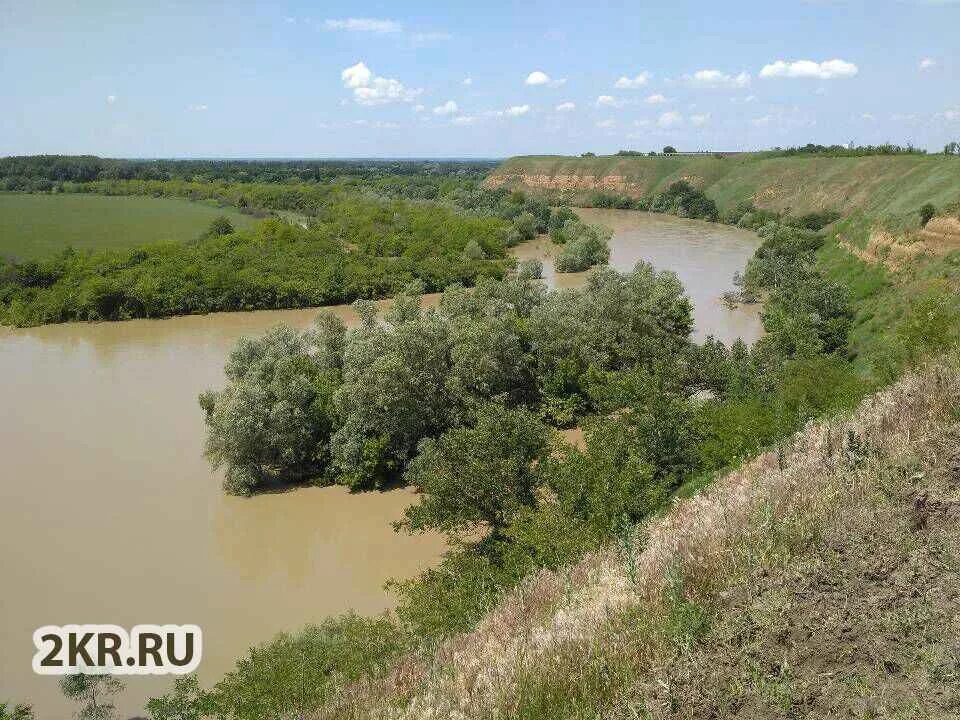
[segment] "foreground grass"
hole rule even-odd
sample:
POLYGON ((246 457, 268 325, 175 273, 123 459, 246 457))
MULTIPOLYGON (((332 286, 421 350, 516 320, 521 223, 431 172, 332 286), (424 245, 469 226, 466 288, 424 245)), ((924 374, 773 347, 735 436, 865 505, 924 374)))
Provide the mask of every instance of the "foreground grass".
POLYGON ((753 460, 636 532, 635 537, 558 572, 541 571, 508 596, 471 632, 449 640, 434 651, 409 656, 385 679, 348 687, 316 717, 627 718, 778 717, 957 717, 960 710, 960 628, 955 611, 960 585, 960 367, 954 354, 867 398, 850 416, 811 424, 780 447, 753 460))
POLYGON ((232 209, 180 199, 143 197, 112 197, 84 194, 36 194, 0 193, 0 255, 18 260, 38 259, 50 256, 66 247, 95 250, 118 248, 126 249, 162 240, 186 241, 194 239, 202 233, 217 216, 225 215, 237 229, 252 227, 255 220, 232 209))

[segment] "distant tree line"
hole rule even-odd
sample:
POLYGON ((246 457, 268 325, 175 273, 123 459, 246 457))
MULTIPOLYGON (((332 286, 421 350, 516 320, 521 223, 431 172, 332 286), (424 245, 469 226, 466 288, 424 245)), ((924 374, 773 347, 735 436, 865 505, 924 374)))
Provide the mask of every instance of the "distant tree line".
POLYGON ((205 182, 255 183, 313 182, 326 183, 345 177, 358 178, 365 182, 380 179, 422 175, 435 178, 449 177, 480 180, 495 167, 498 161, 386 160, 186 160, 164 159, 153 160, 113 159, 90 156, 37 155, 0 158, 0 190, 48 191, 65 182, 84 183, 100 180, 175 180, 205 182))
POLYGON ((834 157, 858 157, 880 155, 900 155, 904 154, 923 155, 928 151, 908 144, 904 146, 888 143, 877 145, 849 146, 836 144, 832 145, 824 145, 809 143, 803 146, 785 148, 777 147, 763 153, 765 156, 772 157, 803 155, 820 155, 834 157))

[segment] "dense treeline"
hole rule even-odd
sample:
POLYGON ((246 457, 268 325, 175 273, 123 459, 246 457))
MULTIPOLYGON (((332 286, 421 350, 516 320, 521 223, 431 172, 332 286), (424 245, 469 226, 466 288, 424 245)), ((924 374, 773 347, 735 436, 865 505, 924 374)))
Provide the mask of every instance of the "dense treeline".
POLYGON ((498 161, 386 160, 245 160, 241 159, 179 160, 170 159, 150 160, 115 159, 85 156, 38 155, 0 158, 0 189, 24 191, 50 191, 65 183, 86 183, 101 180, 134 180, 248 183, 283 183, 292 181, 326 183, 347 177, 364 182, 383 181, 388 184, 410 176, 419 176, 441 179, 447 177, 480 180, 496 165, 498 161))
POLYGON ((479 276, 501 277, 507 265, 504 246, 507 225, 496 218, 463 216, 433 205, 365 200, 355 197, 338 197, 325 201, 309 229, 270 218, 251 231, 234 232, 228 223, 215 223, 209 232, 192 243, 159 243, 130 250, 66 251, 48 260, 17 263, 0 261, 0 322, 19 326, 79 320, 112 320, 139 317, 158 317, 225 310, 304 307, 349 302, 355 299, 385 297, 418 279, 428 291, 438 291, 453 283, 473 284, 479 276))

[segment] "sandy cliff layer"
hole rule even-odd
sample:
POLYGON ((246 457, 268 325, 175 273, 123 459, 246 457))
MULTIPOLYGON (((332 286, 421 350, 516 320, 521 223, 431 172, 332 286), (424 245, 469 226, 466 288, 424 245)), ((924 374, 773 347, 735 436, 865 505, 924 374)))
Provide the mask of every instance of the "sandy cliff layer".
POLYGON ((857 158, 809 157, 769 157, 759 153, 733 156, 594 157, 586 158, 535 156, 513 158, 504 162, 486 180, 487 187, 514 187, 565 194, 575 200, 596 192, 614 193, 631 197, 640 197, 661 191, 674 181, 683 180, 703 189, 723 209, 748 198, 761 207, 802 212, 830 208, 846 213, 857 209, 876 215, 914 213, 924 201, 943 207, 960 199, 960 158, 941 156, 878 156, 857 158))

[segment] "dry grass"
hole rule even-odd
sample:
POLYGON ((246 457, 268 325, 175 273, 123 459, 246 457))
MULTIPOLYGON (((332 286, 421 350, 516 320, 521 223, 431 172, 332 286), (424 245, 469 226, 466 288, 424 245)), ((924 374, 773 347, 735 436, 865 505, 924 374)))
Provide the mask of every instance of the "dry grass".
POLYGON ((952 702, 960 702, 956 600, 960 591, 956 565, 958 463, 956 426, 960 404, 960 370, 954 357, 908 375, 892 387, 867 399, 850 417, 811 424, 782 447, 756 458, 638 531, 634 545, 593 554, 561 572, 541 572, 506 597, 472 632, 453 638, 434 651, 406 658, 389 678, 348 690, 319 717, 472 718, 517 717, 791 717, 824 715, 950 717, 952 702))

